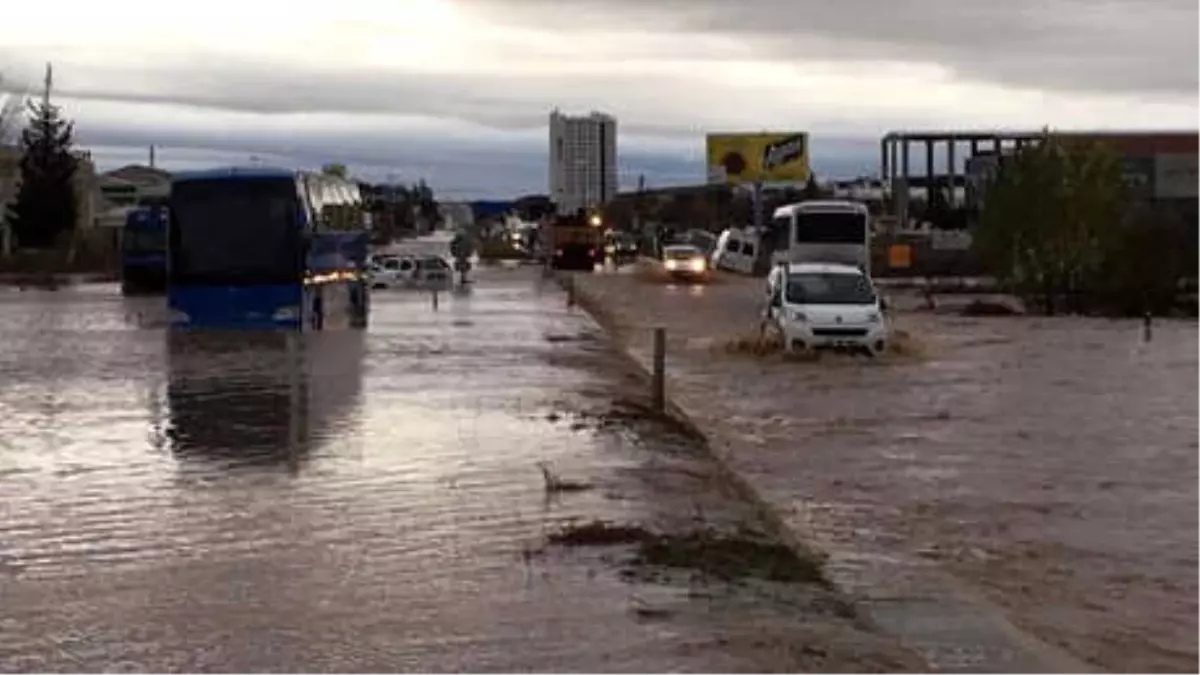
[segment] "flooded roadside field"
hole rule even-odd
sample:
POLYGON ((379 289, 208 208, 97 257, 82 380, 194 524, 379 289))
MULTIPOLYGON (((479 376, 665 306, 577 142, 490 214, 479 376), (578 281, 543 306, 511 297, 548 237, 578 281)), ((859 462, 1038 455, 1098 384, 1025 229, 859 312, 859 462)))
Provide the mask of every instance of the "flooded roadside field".
POLYGON ((922 344, 921 358, 789 362, 712 348, 755 325, 758 285, 734 281, 705 287, 655 286, 612 275, 583 282, 635 353, 648 360, 650 326, 668 327, 668 371, 674 393, 707 420, 719 420, 735 446, 730 463, 787 515, 792 526, 830 553, 864 595, 907 594, 917 598, 936 591, 922 581, 943 570, 999 608, 1022 630, 1095 666, 1122 671, 1192 671, 1197 659, 1197 445, 1197 328, 1192 321, 1158 321, 1150 344, 1142 341, 1139 322, 1068 318, 972 318, 904 311, 895 322, 922 344))
POLYGON ((0 670, 314 671, 483 670, 695 671, 900 670, 923 668, 915 657, 857 624, 834 594, 799 572, 809 563, 774 549, 754 509, 726 485, 694 437, 645 413, 645 387, 585 317, 567 311, 558 289, 539 289, 536 271, 483 271, 470 295, 443 296, 437 312, 422 293, 375 294, 371 329, 288 341, 277 336, 169 336, 155 325, 156 299, 123 300, 111 286, 82 286, 57 292, 0 290, 0 576, 0 670), (698 541, 715 551, 731 542, 738 574, 729 574, 728 558, 689 556, 698 541))

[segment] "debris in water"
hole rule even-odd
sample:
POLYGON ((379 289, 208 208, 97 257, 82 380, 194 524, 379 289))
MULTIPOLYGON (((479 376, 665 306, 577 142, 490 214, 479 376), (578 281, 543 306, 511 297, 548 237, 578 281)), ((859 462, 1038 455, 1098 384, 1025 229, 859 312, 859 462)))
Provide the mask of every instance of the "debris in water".
POLYGON ((538 462, 538 466, 542 472, 545 484, 545 492, 550 493, 577 492, 593 489, 591 484, 566 480, 553 473, 549 468, 546 462, 538 462))
POLYGON ((640 526, 614 524, 596 520, 585 524, 571 525, 548 536, 549 543, 567 546, 607 546, 636 544, 639 550, 629 564, 639 567, 690 569, 702 575, 728 581, 750 577, 789 583, 809 583, 828 586, 819 561, 802 557, 786 545, 750 533, 724 534, 711 529, 701 529, 681 535, 653 533, 640 526))
POLYGON ((652 536, 648 531, 639 526, 614 525, 598 519, 581 525, 570 525, 557 532, 552 533, 546 538, 550 543, 568 546, 606 546, 639 543, 652 536))

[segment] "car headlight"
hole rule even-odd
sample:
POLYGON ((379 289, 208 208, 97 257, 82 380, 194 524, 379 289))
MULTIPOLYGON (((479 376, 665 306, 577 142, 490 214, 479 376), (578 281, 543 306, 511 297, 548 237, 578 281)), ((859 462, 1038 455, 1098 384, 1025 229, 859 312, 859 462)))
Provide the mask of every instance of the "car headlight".
POLYGON ((190 323, 190 316, 186 313, 180 310, 174 309, 169 312, 169 322, 172 324, 183 324, 190 323))
POLYGON ((872 312, 867 315, 867 319, 868 323, 876 324, 880 322, 882 318, 879 312, 872 312))
POLYGON ((787 316, 791 321, 800 322, 807 322, 807 317, 803 312, 796 310, 787 310, 787 316))
POLYGON ((705 271, 706 265, 705 261, 702 259, 695 259, 691 261, 691 269, 696 272, 701 272, 705 271))
POLYGON ((299 311, 297 307, 293 306, 285 306, 277 309, 272 316, 273 320, 280 321, 296 320, 299 316, 299 311))
POLYGON ((665 263, 665 269, 672 271, 677 270, 678 264, 675 260, 666 260, 665 263))

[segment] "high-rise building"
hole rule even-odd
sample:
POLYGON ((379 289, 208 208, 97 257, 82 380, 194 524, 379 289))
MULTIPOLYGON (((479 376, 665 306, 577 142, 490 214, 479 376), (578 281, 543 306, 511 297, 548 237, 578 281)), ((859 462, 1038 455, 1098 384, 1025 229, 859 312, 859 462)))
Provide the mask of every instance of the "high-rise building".
POLYGON ((617 131, 615 118, 597 111, 586 116, 570 117, 555 110, 549 117, 549 194, 559 213, 573 213, 579 209, 603 205, 617 194, 617 131))

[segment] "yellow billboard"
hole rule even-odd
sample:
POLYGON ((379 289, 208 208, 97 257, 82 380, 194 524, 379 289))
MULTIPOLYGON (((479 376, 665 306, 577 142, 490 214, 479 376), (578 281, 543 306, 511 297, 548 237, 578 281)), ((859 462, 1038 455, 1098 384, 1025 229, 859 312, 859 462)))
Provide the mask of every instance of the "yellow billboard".
POLYGON ((706 158, 709 183, 803 182, 809 179, 809 159, 808 134, 804 132, 764 132, 760 133, 733 133, 709 134, 706 139, 706 158))

